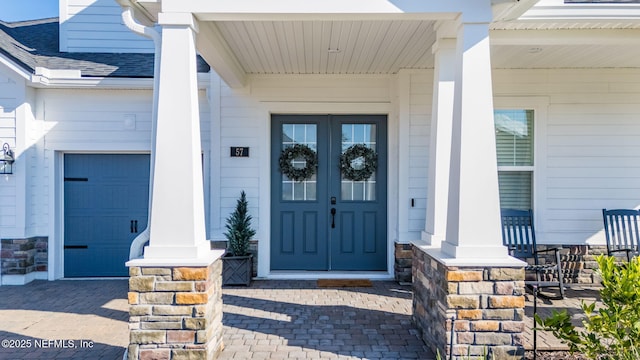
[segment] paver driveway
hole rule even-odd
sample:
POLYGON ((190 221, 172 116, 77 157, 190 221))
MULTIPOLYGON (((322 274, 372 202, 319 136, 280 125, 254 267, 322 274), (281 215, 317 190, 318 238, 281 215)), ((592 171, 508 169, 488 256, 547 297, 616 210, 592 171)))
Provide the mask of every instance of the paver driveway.
POLYGON ((127 294, 128 282, 124 280, 97 280, 93 281, 35 281, 23 286, 0 286, 0 359, 110 359, 121 359, 128 344, 128 311, 127 294), (67 340, 61 343, 49 342, 44 340, 67 340), (81 348, 80 340, 92 341, 83 343, 81 348))
MULTIPOLYGON (((374 282, 371 288, 319 289, 314 281, 253 281, 250 287, 227 287, 223 289, 224 335, 225 350, 220 355, 220 359, 266 359, 299 358, 306 359, 329 358, 352 359, 406 358, 434 359, 417 336, 417 331, 411 321, 411 288, 392 282, 374 282)), ((35 281, 24 286, 0 286, 0 340, 10 340, 0 347, 0 360, 39 359, 121 359, 128 342, 128 327, 127 280, 85 280, 79 281, 35 281), (68 340, 62 344, 42 340, 68 340)), ((591 302, 597 299, 597 289, 576 287, 568 290, 566 300, 539 301, 538 310, 541 316, 548 316, 552 310, 565 309, 575 316, 576 325, 580 324, 579 304, 582 299, 591 302)), ((562 344, 549 333, 538 332, 538 350, 566 349, 566 345, 562 344)), ((527 294, 525 329, 524 336, 527 350, 532 348, 532 296, 527 294)))
MULTIPOLYGON (((224 313, 223 321, 225 349, 219 357, 223 359, 280 359, 284 358, 316 359, 321 358, 366 359, 429 359, 433 358, 417 335, 417 331, 411 322, 411 288, 392 282, 376 282, 369 288, 319 289, 314 281, 254 281, 250 287, 231 287, 223 289, 224 313)), ((35 281, 24 286, 0 286, 0 340, 8 340, 10 346, 0 347, 0 359, 121 359, 128 342, 128 306, 126 300, 127 280, 92 280, 88 281, 35 281), (67 340, 61 343, 44 340, 67 340)))

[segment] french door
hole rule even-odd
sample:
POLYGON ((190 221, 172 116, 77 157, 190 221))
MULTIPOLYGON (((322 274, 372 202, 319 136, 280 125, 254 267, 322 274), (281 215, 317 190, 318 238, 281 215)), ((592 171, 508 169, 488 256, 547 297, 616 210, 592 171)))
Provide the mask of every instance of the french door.
POLYGON ((271 182, 271 270, 346 270, 369 271, 387 269, 387 170, 386 115, 272 115, 271 182), (303 145, 308 154, 313 152, 317 158, 317 167, 306 165, 311 159, 296 153, 290 161, 283 164, 291 169, 306 170, 305 179, 297 178, 281 166, 280 157, 297 144, 303 145))

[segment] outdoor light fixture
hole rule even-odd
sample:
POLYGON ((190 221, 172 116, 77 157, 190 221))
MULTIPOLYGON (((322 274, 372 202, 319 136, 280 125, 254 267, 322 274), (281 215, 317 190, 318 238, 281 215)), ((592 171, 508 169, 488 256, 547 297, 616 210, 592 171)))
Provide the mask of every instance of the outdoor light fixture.
POLYGON ((3 155, 0 159, 0 174, 13 174, 13 165, 15 158, 14 151, 10 147, 8 143, 4 143, 2 147, 3 155))

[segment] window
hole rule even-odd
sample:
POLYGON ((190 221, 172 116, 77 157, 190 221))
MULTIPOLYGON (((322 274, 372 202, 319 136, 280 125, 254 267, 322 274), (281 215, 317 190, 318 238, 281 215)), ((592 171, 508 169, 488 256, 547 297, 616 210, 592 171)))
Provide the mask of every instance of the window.
POLYGON ((501 208, 528 209, 533 208, 533 181, 534 159, 534 133, 533 128, 534 110, 495 110, 494 114, 496 138, 500 203, 501 208))

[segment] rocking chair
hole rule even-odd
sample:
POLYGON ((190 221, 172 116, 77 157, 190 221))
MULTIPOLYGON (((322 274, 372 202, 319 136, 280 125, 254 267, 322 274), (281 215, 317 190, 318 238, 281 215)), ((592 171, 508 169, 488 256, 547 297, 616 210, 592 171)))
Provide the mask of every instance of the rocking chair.
POLYGON ((551 297, 541 293, 540 296, 552 299, 564 299, 564 294, 563 273, 560 260, 559 247, 538 250, 535 235, 535 233, 532 210, 527 210, 502 209, 501 213, 502 221, 502 231, 503 243, 509 250, 510 255, 522 259, 533 258, 533 263, 526 266, 524 271, 535 272, 535 280, 529 280, 525 279, 525 285, 531 290, 535 284, 539 289, 550 287, 557 287, 559 290, 559 296, 555 297, 551 297), (548 252, 554 252, 554 262, 549 263, 539 255, 548 252), (551 279, 558 279, 550 281, 542 280, 544 276, 548 276, 550 272, 554 275, 551 279))
POLYGON ((640 210, 624 209, 609 210, 603 209, 604 228, 606 239, 608 256, 611 256, 618 252, 626 252, 627 263, 634 256, 638 255, 640 248, 640 234, 639 230, 640 210))

